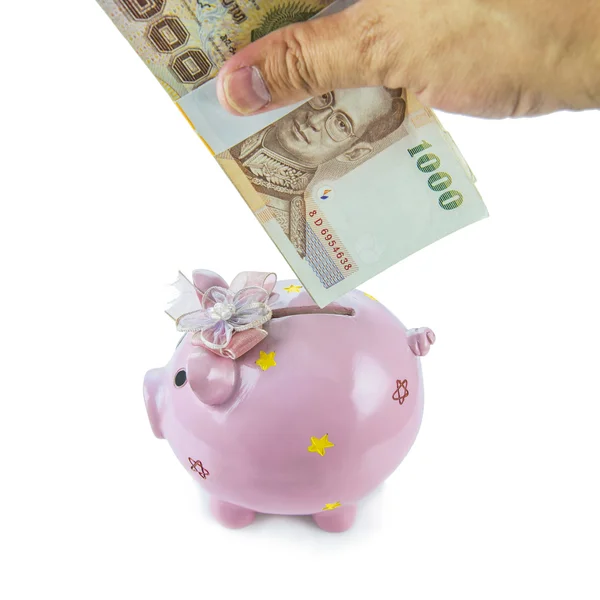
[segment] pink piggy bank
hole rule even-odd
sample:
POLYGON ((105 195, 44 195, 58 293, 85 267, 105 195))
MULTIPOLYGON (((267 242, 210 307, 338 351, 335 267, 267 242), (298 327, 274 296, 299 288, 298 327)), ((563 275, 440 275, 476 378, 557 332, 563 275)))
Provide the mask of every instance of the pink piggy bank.
POLYGON ((180 295, 168 313, 184 334, 167 366, 149 371, 144 378, 144 398, 152 429, 157 438, 166 438, 186 471, 210 494, 212 514, 226 527, 244 527, 253 521, 255 514, 311 515, 319 527, 332 533, 347 530, 355 519, 357 502, 379 486, 400 464, 416 439, 423 413, 423 387, 419 356, 425 356, 436 338, 429 328, 407 330, 382 304, 363 292, 353 291, 323 309, 318 308, 298 281, 277 282, 274 274, 242 273, 228 286, 221 277, 211 271, 194 271, 191 283, 181 275, 176 285, 180 295))

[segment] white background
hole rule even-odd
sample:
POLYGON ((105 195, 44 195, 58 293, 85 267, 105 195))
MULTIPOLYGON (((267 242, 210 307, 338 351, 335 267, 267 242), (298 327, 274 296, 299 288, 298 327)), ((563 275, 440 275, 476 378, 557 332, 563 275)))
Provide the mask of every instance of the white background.
POLYGON ((167 443, 151 436, 140 390, 145 369, 166 363, 179 336, 163 312, 164 288, 179 269, 210 268, 230 280, 240 269, 275 270, 282 279, 293 275, 235 190, 148 71, 95 2, 23 3, 2 16, 4 53, 1 101, 1 269, 0 598, 169 599, 258 597, 268 600, 375 598, 437 599, 556 598, 598 599, 600 592, 600 372, 598 341, 600 337, 599 240, 600 202, 599 113, 562 114, 531 120, 493 122, 441 114, 476 175, 491 217, 430 247, 375 278, 363 288, 389 306, 407 326, 431 326, 439 341, 424 362, 426 410, 422 431, 410 455, 386 484, 363 504, 355 528, 342 535, 324 534, 305 518, 260 517, 249 529, 230 532, 211 520, 207 499, 173 457, 167 443))

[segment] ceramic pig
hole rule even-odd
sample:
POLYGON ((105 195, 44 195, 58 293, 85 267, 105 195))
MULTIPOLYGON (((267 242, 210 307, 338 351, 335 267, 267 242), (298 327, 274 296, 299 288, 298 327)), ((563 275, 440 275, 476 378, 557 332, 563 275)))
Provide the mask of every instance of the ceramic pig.
POLYGON ((348 529, 355 519, 357 502, 379 486, 401 463, 417 437, 423 413, 423 389, 420 362, 436 339, 431 329, 407 329, 381 304, 364 292, 353 291, 322 310, 317 307, 298 281, 277 282, 274 274, 241 273, 229 286, 217 273, 196 270, 190 282, 181 275, 176 285, 180 295, 169 313, 184 334, 167 366, 147 372, 144 383, 145 402, 153 434, 168 441, 181 464, 210 495, 213 515, 226 527, 244 527, 252 522, 256 513, 312 516, 319 527, 332 533, 348 529))

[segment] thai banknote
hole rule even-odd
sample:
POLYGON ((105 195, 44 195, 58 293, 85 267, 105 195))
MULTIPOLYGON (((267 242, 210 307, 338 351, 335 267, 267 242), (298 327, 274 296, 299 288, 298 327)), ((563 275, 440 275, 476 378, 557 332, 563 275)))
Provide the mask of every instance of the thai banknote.
POLYGON ((238 50, 274 30, 292 23, 309 19, 329 4, 330 0, 115 0, 98 0, 98 2, 173 99, 177 100, 215 76, 226 60, 238 50))
POLYGON ((441 238, 487 216, 487 210, 475 186, 475 179, 451 138, 431 111, 403 89, 372 88, 337 90, 300 104, 251 117, 233 117, 219 106, 213 76, 227 56, 225 39, 236 41, 232 52, 274 29, 292 22, 337 11, 354 1, 340 0, 324 8, 329 2, 310 0, 306 3, 267 0, 237 3, 234 7, 245 15, 234 22, 229 0, 223 0, 213 21, 204 21, 197 16, 204 9, 194 0, 98 0, 176 101, 179 108, 218 161, 317 304, 322 307, 406 257, 441 238), (179 47, 175 24, 164 19, 177 17, 191 36, 179 47), (257 16, 263 9, 282 17, 270 20, 257 16), (172 52, 163 42, 168 39, 175 48, 172 52), (211 63, 202 72, 200 65, 211 63))
POLYGON ((431 110, 421 105, 413 95, 399 89, 373 88, 335 91, 279 111, 246 118, 233 117, 219 108, 214 81, 210 82, 178 103, 202 138, 317 304, 323 307, 402 259, 445 236, 487 216, 487 210, 474 184, 475 178, 452 140, 431 110))

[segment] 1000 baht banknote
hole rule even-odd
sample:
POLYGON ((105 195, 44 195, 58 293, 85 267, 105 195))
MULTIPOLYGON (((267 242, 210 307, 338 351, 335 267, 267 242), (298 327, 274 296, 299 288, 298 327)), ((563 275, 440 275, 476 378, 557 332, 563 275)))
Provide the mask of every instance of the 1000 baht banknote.
POLYGON ((292 23, 310 19, 333 0, 98 0, 98 2, 173 99, 177 100, 215 76, 225 61, 243 47, 274 30, 292 23))
POLYGON ((442 127, 433 112, 403 90, 378 87, 335 91, 283 111, 246 118, 223 116, 217 128, 211 118, 218 103, 214 83, 210 82, 198 93, 180 103, 191 121, 212 149, 221 165, 317 304, 324 306, 402 259, 445 236, 488 215, 487 210, 474 184, 474 177, 449 135, 442 127))

